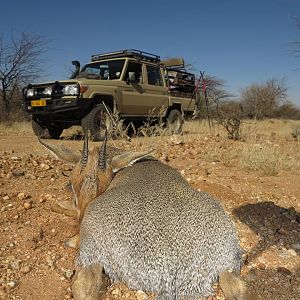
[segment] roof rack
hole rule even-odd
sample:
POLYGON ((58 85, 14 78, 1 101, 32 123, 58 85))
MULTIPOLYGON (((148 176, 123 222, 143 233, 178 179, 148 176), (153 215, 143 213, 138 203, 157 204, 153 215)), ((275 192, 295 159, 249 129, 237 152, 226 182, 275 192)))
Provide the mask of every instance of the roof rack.
POLYGON ((126 50, 122 50, 113 52, 97 54, 91 56, 91 60, 94 61, 111 58, 126 57, 133 57, 152 62, 160 63, 160 56, 146 52, 134 49, 124 49, 126 50))

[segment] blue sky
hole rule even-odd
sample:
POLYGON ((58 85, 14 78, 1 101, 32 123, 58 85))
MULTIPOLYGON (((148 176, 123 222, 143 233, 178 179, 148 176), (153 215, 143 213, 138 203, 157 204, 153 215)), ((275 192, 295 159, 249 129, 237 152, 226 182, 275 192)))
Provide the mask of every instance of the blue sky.
POLYGON ((241 89, 254 82, 258 82, 273 78, 285 77, 289 90, 289 99, 300 106, 300 59, 293 56, 293 41, 300 40, 300 29, 296 28, 294 17, 300 18, 300 0, 232 0, 150 1, 102 1, 98 0, 70 1, 2 0, 0 7, 0 32, 5 38, 9 38, 12 32, 16 33, 25 32, 42 35, 48 42, 49 50, 47 54, 47 79, 61 79, 65 77, 71 61, 77 59, 84 63, 88 62, 92 54, 128 48, 134 48, 157 54, 162 57, 183 56, 186 62, 194 64, 197 70, 204 70, 208 74, 218 76, 226 81, 227 89, 237 95, 241 89))

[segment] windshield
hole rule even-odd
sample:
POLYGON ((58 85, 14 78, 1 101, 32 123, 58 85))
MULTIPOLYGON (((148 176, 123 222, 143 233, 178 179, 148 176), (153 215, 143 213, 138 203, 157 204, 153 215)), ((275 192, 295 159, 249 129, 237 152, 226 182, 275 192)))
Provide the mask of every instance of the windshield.
POLYGON ((121 59, 122 60, 114 60, 97 62, 85 65, 77 77, 83 77, 96 79, 107 80, 111 80, 120 79, 125 60, 121 59))

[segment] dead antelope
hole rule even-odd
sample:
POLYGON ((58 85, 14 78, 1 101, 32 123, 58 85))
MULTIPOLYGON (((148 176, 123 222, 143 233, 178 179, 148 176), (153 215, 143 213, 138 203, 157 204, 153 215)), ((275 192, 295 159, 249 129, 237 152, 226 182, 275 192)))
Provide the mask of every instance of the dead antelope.
POLYGON ((106 273, 112 281, 122 281, 132 288, 157 293, 157 299, 196 299, 213 295, 212 284, 219 280, 227 300, 252 300, 257 298, 250 295, 245 285, 238 275, 242 261, 241 256, 242 252, 238 242, 237 232, 234 224, 218 201, 210 195, 193 189, 177 171, 149 156, 149 152, 128 152, 106 158, 106 139, 98 152, 97 148, 89 152, 86 139, 82 155, 79 163, 74 168, 71 179, 75 198, 72 208, 76 211, 80 224, 80 246, 76 262, 77 268, 72 288, 74 299, 99 300, 99 292, 102 287, 102 270, 106 273))

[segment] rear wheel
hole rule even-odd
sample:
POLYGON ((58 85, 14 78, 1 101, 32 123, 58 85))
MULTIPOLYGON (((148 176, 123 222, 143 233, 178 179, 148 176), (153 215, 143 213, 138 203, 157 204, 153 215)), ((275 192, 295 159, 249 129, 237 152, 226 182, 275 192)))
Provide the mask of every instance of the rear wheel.
POLYGON ((167 118, 167 125, 169 130, 174 134, 180 134, 182 130, 183 119, 182 115, 180 111, 176 109, 172 109, 174 110, 171 110, 167 118))
POLYGON ((59 124, 51 123, 41 123, 36 120, 33 119, 32 122, 32 128, 36 136, 37 136, 42 139, 50 139, 50 138, 54 139, 58 139, 63 131, 63 129, 59 124))
POLYGON ((110 117, 105 108, 104 105, 100 104, 94 108, 82 119, 81 124, 84 134, 89 134, 90 138, 90 140, 95 141, 100 141, 104 139, 106 129, 109 131, 111 128, 111 121, 110 117))

